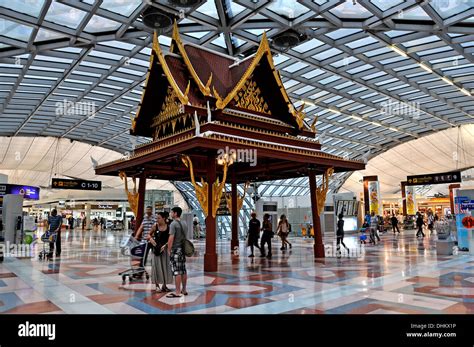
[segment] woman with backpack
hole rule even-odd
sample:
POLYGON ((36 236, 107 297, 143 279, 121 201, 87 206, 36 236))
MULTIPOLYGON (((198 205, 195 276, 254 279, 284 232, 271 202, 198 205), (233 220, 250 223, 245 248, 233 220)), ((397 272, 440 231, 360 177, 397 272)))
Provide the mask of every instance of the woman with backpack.
POLYGON ((171 270, 169 254, 166 250, 169 236, 169 225, 167 224, 166 215, 163 211, 156 214, 156 222, 149 233, 146 237, 152 246, 152 250, 154 254, 152 258, 152 268, 151 275, 152 281, 156 286, 156 292, 161 293, 169 292, 171 291, 166 285, 173 282, 173 275, 171 270), (160 290, 160 282, 162 286, 160 290))

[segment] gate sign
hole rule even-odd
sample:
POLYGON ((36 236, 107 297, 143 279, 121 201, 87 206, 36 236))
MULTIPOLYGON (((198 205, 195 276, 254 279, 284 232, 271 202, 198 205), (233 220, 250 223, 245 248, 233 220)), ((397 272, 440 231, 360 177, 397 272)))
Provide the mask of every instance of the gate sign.
POLYGON ((453 172, 440 173, 421 175, 407 176, 407 181, 406 185, 410 186, 421 185, 444 184, 457 183, 461 182, 461 171, 455 171, 453 172))
POLYGON ((54 189, 63 189, 78 190, 101 191, 101 187, 102 181, 92 181, 72 179, 61 179, 53 178, 51 186, 54 189))

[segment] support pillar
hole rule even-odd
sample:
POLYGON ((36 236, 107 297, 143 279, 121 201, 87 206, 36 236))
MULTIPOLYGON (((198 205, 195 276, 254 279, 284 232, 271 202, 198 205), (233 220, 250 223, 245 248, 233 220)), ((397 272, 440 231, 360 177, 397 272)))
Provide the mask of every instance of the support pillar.
POLYGON ((128 203, 124 202, 123 201, 122 210, 122 214, 123 226, 123 230, 128 231, 129 229, 129 225, 128 220, 126 216, 127 209, 126 204, 128 203))
POLYGON ((238 195, 237 187, 237 183, 235 171, 235 166, 234 166, 231 173, 232 177, 231 178, 231 205, 232 203, 231 213, 232 219, 231 232, 232 236, 231 241, 231 253, 234 249, 239 247, 238 227, 239 219, 239 212, 237 206, 237 193, 238 195))
POLYGON ((406 192, 406 181, 400 183, 401 187, 402 205, 402 213, 405 218, 407 215, 407 209, 406 192))
POLYGON ((322 231, 320 219, 317 202, 316 193, 316 176, 314 171, 310 169, 309 174, 310 193, 311 201, 312 217, 314 232, 314 254, 315 258, 324 258, 325 256, 324 247, 322 239, 322 231))
POLYGON ((84 207, 85 207, 85 217, 86 219, 85 230, 90 230, 91 226, 91 205, 88 203, 86 203, 84 207))
POLYGON ((457 189, 461 187, 461 185, 459 184, 451 184, 448 186, 449 190, 449 194, 450 204, 451 214, 454 214, 454 189, 457 189))
POLYGON ((204 272, 216 272, 217 270, 216 238, 216 218, 212 216, 212 212, 213 208, 212 199, 213 196, 212 191, 213 184, 216 179, 216 162, 214 156, 209 156, 207 159, 207 164, 208 172, 207 170, 208 193, 208 214, 205 220, 206 226, 206 251, 204 255, 204 272))
POLYGON ((146 188, 146 175, 144 171, 140 176, 139 180, 138 195, 139 193, 136 221, 135 228, 134 232, 137 232, 139 227, 140 227, 143 220, 144 213, 144 209, 146 188))
MULTIPOLYGON (((371 201, 369 189, 370 182, 374 182, 378 181, 378 176, 364 176, 363 178, 364 192, 364 214, 366 215, 371 213, 371 207, 370 209, 371 201)), ((377 194, 377 196, 379 207, 381 203, 379 194, 377 194)), ((380 214, 380 207, 375 211, 377 216, 380 214)))

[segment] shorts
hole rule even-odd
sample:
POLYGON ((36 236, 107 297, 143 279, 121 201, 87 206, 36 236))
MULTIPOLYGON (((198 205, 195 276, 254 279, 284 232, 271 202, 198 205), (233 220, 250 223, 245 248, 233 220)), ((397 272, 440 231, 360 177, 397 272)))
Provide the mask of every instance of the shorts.
POLYGON ((187 274, 186 273, 186 258, 181 248, 179 248, 175 250, 171 250, 170 261, 172 272, 174 276, 187 274))

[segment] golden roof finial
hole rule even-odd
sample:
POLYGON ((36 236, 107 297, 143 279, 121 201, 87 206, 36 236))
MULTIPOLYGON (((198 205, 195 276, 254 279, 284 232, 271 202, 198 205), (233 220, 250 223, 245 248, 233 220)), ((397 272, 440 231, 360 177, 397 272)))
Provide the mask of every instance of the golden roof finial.
POLYGON ((207 90, 208 88, 210 91, 210 87, 212 80, 213 76, 212 71, 207 82, 205 86, 207 90))
POLYGON ((190 80, 189 80, 185 91, 184 96, 187 98, 190 88, 190 80))
POLYGON ((152 46, 154 51, 158 54, 158 53, 160 50, 159 46, 158 39, 157 31, 155 29, 153 36, 153 42, 152 46))
POLYGON ((313 132, 316 132, 316 124, 318 120, 318 116, 315 116, 315 117, 310 127, 313 132))
POLYGON ((182 57, 187 68, 192 77, 198 86, 199 90, 201 91, 204 96, 211 96, 210 83, 208 80, 208 84, 204 85, 200 79, 193 66, 188 56, 183 43, 180 36, 178 26, 175 19, 173 26, 172 37, 172 45, 174 49, 173 42, 176 43, 176 47, 178 48, 179 53, 182 57))

